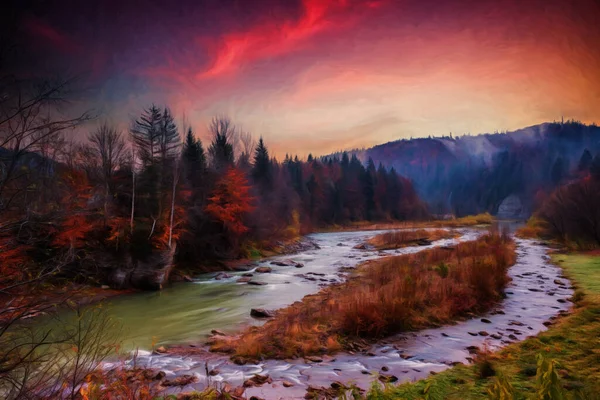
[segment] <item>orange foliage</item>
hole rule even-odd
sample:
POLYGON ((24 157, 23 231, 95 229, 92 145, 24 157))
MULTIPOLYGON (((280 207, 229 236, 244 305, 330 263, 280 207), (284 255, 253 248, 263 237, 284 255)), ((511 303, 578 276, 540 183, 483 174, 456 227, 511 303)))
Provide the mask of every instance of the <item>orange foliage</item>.
POLYGON ((227 230, 236 236, 239 236, 248 231, 248 227, 244 223, 244 216, 255 208, 250 203, 254 200, 250 195, 250 187, 247 180, 242 171, 235 168, 229 168, 223 177, 218 181, 208 204, 205 209, 207 213, 222 223, 227 230))
POLYGON ((0 273, 4 279, 22 279, 23 266, 30 261, 27 251, 30 249, 30 246, 23 244, 17 244, 8 238, 0 239, 0 273))
POLYGON ((58 246, 68 246, 71 248, 79 248, 83 246, 83 240, 88 232, 93 229, 93 225, 89 223, 86 217, 88 213, 87 207, 87 203, 91 196, 91 187, 84 173, 76 170, 70 170, 61 177, 64 185, 64 192, 62 204, 65 204, 65 216, 59 224, 56 234, 53 241, 53 245, 58 246))
POLYGON ((233 353, 235 358, 241 360, 256 360, 262 357, 285 358, 338 351, 345 344, 349 349, 356 344, 355 340, 378 338, 402 331, 419 329, 449 323, 461 317, 487 310, 501 299, 502 291, 509 280, 507 270, 516 260, 514 243, 508 237, 496 233, 486 235, 475 241, 461 243, 450 249, 432 249, 413 254, 389 257, 367 263, 358 269, 358 273, 347 282, 326 288, 317 294, 308 296, 277 313, 274 319, 262 326, 249 328, 239 337, 228 341, 216 336, 211 344, 213 350, 233 353))

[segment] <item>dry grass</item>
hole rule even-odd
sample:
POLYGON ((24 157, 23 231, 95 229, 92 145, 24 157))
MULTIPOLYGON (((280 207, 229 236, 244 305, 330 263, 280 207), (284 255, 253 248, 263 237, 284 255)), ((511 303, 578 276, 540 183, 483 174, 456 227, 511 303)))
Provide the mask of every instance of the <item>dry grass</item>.
POLYGON ((233 353, 235 359, 286 358, 336 352, 352 343, 357 339, 375 339, 401 331, 420 329, 452 322, 471 313, 483 312, 501 299, 502 291, 509 279, 506 273, 508 268, 515 260, 514 244, 510 238, 496 233, 490 233, 475 241, 462 243, 451 249, 431 249, 414 254, 391 257, 367 263, 359 268, 356 275, 345 283, 325 288, 316 295, 308 296, 278 313, 277 317, 261 327, 250 328, 237 338, 213 342, 212 350, 233 353))
POLYGON ((531 217, 524 226, 521 227, 515 232, 516 236, 523 238, 535 239, 539 239, 548 236, 543 233, 545 232, 544 223, 541 219, 535 217, 531 217))
POLYGON ((440 227, 461 227, 481 225, 488 225, 493 223, 494 219, 489 213, 482 213, 482 214, 466 216, 464 217, 446 220, 441 220, 433 221, 433 226, 440 227))
POLYGON ((492 224, 494 220, 493 216, 488 213, 444 220, 418 221, 397 221, 385 222, 357 221, 342 225, 332 225, 318 229, 317 232, 333 232, 344 231, 367 230, 382 230, 401 229, 434 228, 450 227, 449 228, 474 226, 479 225, 488 225, 492 224))
POLYGON ((377 235, 369 240, 367 243, 379 250, 387 250, 400 248, 414 245, 424 241, 434 241, 444 239, 454 238, 461 235, 454 231, 442 229, 430 230, 418 229, 416 230, 398 230, 377 235))

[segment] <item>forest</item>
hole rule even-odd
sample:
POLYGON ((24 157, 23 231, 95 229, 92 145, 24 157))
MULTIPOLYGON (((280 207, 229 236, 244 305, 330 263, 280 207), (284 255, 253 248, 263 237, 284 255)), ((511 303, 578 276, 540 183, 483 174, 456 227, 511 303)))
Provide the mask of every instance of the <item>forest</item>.
POLYGON ((167 283, 172 269, 179 267, 200 271, 219 261, 246 257, 321 227, 355 221, 370 221, 424 219, 428 216, 426 206, 420 201, 408 179, 369 160, 365 165, 349 154, 323 159, 309 155, 305 161, 288 154, 281 162, 271 156, 265 142, 240 129, 227 117, 215 116, 208 127, 210 139, 204 144, 191 126, 177 123, 169 108, 152 105, 141 111, 126 133, 88 114, 66 117, 58 112, 56 104, 66 92, 68 82, 23 85, 16 81, 6 85, 14 95, 2 103, 2 122, 0 134, 2 177, 0 182, 1 244, 0 262, 4 279, 18 282, 50 272, 54 279, 110 285, 115 288, 159 289, 167 283), (67 132, 88 129, 87 140, 80 142, 69 139, 67 132))
POLYGON ((432 213, 440 215, 450 213, 459 216, 488 212, 495 215, 504 199, 512 195, 517 196, 522 204, 522 212, 515 216, 525 220, 541 205, 541 201, 558 187, 580 177, 583 170, 600 167, 600 128, 593 124, 589 125, 570 120, 536 125, 510 132, 473 135, 468 134, 408 139, 404 139, 383 144, 367 149, 350 151, 360 159, 371 159, 388 167, 394 167, 396 171, 414 182, 418 194, 429 206, 432 213))

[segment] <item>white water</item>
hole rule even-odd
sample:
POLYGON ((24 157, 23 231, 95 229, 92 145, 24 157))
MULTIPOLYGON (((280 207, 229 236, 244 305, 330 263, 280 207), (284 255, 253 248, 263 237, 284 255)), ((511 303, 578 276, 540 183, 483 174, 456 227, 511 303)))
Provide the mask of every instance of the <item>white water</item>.
MULTIPOLYGON (((209 379, 213 382, 226 382, 237 385, 257 373, 272 377, 275 383, 248 389, 245 395, 266 398, 303 398, 308 385, 327 387, 333 381, 347 382, 351 381, 366 389, 384 365, 388 370, 385 374, 395 375, 401 382, 425 377, 432 371, 439 372, 455 362, 468 362, 468 346, 484 346, 495 349, 514 341, 522 340, 546 329, 543 323, 571 306, 567 300, 572 294, 568 281, 562 278, 560 269, 549 263, 545 247, 528 240, 516 239, 518 257, 517 262, 509 271, 512 281, 506 289, 506 298, 492 313, 454 325, 395 336, 379 343, 364 354, 341 353, 333 357, 324 357, 323 363, 308 363, 303 360, 269 360, 260 364, 239 366, 231 363, 227 357, 213 354, 186 357, 154 354, 142 350, 136 361, 137 365, 155 368, 165 371, 168 377, 190 374, 198 377, 198 382, 178 390, 186 391, 203 389, 209 380, 206 376, 205 363, 221 372, 209 379), (294 383, 292 388, 283 388, 280 383, 284 380, 294 383), (491 336, 480 336, 479 331, 487 331, 491 336), (555 283, 556 278, 562 280, 566 286, 555 283), (488 319, 490 323, 481 322, 482 317, 488 319)), ((264 286, 251 287, 243 302, 235 302, 233 315, 240 317, 234 323, 229 323, 228 328, 241 324, 256 323, 249 316, 250 308, 276 309, 300 300, 304 295, 316 292, 319 286, 340 281, 345 275, 337 271, 341 267, 354 267, 363 261, 397 253, 413 253, 433 246, 450 245, 457 242, 476 238, 483 232, 466 228, 460 238, 435 242, 432 246, 403 248, 399 250, 381 252, 352 249, 355 245, 380 232, 352 232, 315 234, 310 236, 321 248, 290 256, 277 257, 263 261, 260 265, 269 265, 274 269, 271 274, 255 274, 255 279, 268 283, 264 286), (285 258, 304 263, 305 268, 271 266, 270 261, 285 258), (301 273, 318 279, 313 282, 297 275, 301 273)), ((240 287, 249 285, 236 283, 237 276, 226 281, 211 281, 207 275, 194 285, 234 285, 240 287)), ((207 330, 223 328, 218 323, 197 333, 198 342, 204 340, 207 330)))

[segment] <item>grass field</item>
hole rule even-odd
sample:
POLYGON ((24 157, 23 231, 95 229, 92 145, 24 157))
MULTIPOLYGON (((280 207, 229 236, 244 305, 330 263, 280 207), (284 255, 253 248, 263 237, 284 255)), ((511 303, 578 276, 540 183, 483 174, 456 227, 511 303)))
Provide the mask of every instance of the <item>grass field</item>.
POLYGON ((510 346, 497 354, 488 355, 473 366, 458 366, 427 379, 413 384, 405 384, 394 387, 390 385, 384 389, 374 389, 368 394, 369 399, 551 399, 600 399, 600 256, 592 254, 555 254, 553 260, 563 267, 565 275, 569 277, 577 288, 575 297, 576 303, 574 313, 562 319, 549 330, 535 337, 510 346), (543 376, 536 371, 539 354, 553 366, 554 371, 543 376), (495 372, 496 376, 481 378, 481 369, 484 364, 495 372), (493 391, 493 385, 504 379, 504 384, 496 386, 506 389, 505 397, 501 397, 498 391, 493 391), (553 378, 555 383, 549 383, 553 378))

